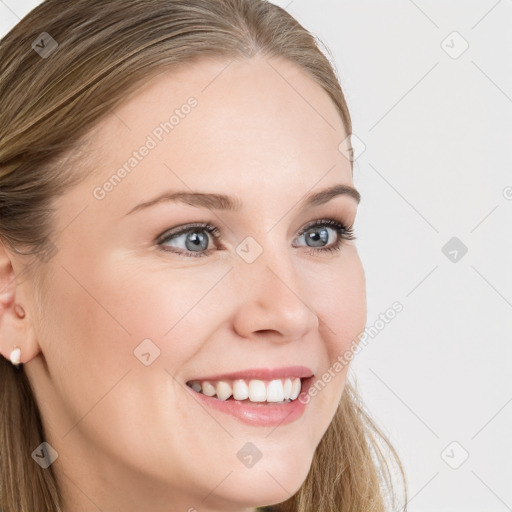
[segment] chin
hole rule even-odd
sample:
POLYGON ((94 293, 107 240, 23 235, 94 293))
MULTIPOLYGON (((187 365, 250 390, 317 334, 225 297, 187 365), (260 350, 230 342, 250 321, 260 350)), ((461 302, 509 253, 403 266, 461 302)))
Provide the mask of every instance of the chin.
POLYGON ((266 456, 268 461, 264 462, 265 454, 253 467, 238 469, 231 474, 216 491, 220 495, 220 487, 223 487, 222 495, 231 502, 240 504, 240 506, 253 507, 272 505, 286 501, 300 489, 308 474, 311 466, 312 458, 304 456, 298 460, 295 452, 281 457, 278 453, 266 456))

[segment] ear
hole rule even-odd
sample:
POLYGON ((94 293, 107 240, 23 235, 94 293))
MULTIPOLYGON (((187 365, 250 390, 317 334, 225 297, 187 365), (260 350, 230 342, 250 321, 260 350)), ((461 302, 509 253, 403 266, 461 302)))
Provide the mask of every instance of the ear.
POLYGON ((26 363, 38 354, 40 350, 33 327, 30 304, 22 298, 20 287, 16 285, 16 274, 13 268, 18 268, 17 264, 13 266, 14 260, 14 255, 7 251, 4 243, 0 239, 0 353, 10 362, 10 355, 15 346, 21 349, 20 363, 26 363))

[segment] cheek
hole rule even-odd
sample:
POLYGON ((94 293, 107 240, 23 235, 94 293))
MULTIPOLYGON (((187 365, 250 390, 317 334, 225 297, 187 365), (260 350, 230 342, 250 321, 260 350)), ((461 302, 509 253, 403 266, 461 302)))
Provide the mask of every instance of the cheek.
POLYGON ((99 284, 98 294, 109 304, 109 312, 129 331, 129 335, 122 329, 117 329, 117 336, 128 358, 134 360, 143 352, 149 351, 153 368, 165 369, 174 375, 196 353, 203 342, 215 329, 215 322, 219 321, 219 315, 215 313, 215 297, 225 283, 218 283, 226 269, 210 271, 199 268, 171 269, 168 265, 141 263, 127 258, 108 265, 111 271, 102 273, 104 278, 99 284))
MULTIPOLYGON (((201 339, 198 331, 197 316, 193 307, 214 283, 202 281, 198 283, 188 275, 181 281, 163 280, 163 274, 153 275, 129 264, 110 266, 91 262, 90 268, 75 267, 69 262, 63 264, 70 273, 56 271, 46 304, 48 332, 46 334, 47 362, 60 407, 53 407, 49 414, 61 430, 57 433, 62 436, 69 433, 64 442, 71 444, 83 434, 106 452, 115 453, 116 457, 128 463, 144 464, 148 473, 160 469, 148 459, 164 450, 177 454, 182 453, 178 442, 189 434, 166 436, 167 431, 178 432, 184 428, 183 418, 187 411, 180 409, 186 405, 179 385, 171 377, 198 349, 193 343, 194 339, 201 339), (160 354, 149 366, 145 366, 134 352, 141 342, 152 339, 160 354), (155 415, 156 410, 161 420, 148 426, 148 419, 155 415), (154 432, 147 439, 140 436, 134 437, 136 432, 154 432), (169 446, 161 445, 164 438, 169 446)), ((152 359, 156 355, 149 344, 152 359)))
POLYGON ((363 268, 360 259, 352 254, 343 261, 338 271, 329 270, 329 279, 326 280, 321 292, 316 294, 315 305, 319 316, 322 321, 319 327, 323 339, 327 342, 330 360, 333 361, 342 354, 358 340, 365 327, 367 314, 365 277, 363 268))

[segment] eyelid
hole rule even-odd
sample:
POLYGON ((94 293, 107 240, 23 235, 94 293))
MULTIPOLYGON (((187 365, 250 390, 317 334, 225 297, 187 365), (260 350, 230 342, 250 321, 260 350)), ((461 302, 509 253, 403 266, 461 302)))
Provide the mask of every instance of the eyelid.
POLYGON ((310 229, 319 225, 327 225, 332 224, 332 220, 344 226, 349 229, 345 222, 340 220, 333 217, 334 218, 322 218, 308 222, 301 228, 297 234, 297 236, 300 236, 310 229))
MULTIPOLYGON (((203 231, 207 232, 217 240, 222 239, 222 232, 215 224, 208 222, 195 222, 197 223, 182 224, 164 232, 156 238, 155 243, 162 251, 169 252, 188 257, 198 257, 207 256, 219 249, 219 247, 205 250, 201 252, 188 251, 180 248, 176 250, 166 249, 162 249, 164 242, 175 237, 180 237, 194 231, 203 231)), ((316 227, 326 227, 336 232, 337 238, 335 242, 325 247, 316 248, 310 246, 308 252, 312 254, 315 253, 327 253, 338 249, 345 245, 342 241, 354 240, 357 238, 353 231, 354 222, 348 223, 337 215, 333 215, 326 218, 318 218, 307 223, 300 229, 296 236, 299 237, 309 230, 316 227)), ((309 246, 298 246, 294 245, 294 247, 307 247, 309 246)))
MULTIPOLYGON (((179 235, 184 234, 195 229, 199 229, 207 231, 216 238, 221 238, 222 234, 219 228, 208 220, 204 222, 187 223, 165 231, 156 237, 155 243, 159 243, 173 235, 179 235)), ((348 223, 335 215, 328 218, 320 218, 310 221, 301 227, 295 236, 300 236, 313 227, 323 224, 329 224, 335 221, 344 226, 347 230, 353 228, 353 223, 348 223)))
POLYGON ((211 233, 215 238, 219 238, 222 236, 220 230, 214 225, 208 222, 198 222, 194 223, 189 223, 174 227, 165 231, 156 237, 155 243, 159 243, 174 235, 181 235, 194 230, 194 229, 207 231, 211 233))

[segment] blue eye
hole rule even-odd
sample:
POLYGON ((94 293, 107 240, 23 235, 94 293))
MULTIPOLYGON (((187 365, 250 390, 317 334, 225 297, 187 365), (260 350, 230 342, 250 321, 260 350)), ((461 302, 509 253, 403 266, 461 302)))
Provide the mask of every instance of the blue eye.
POLYGON ((203 252, 198 252, 194 249, 205 249, 208 244, 208 235, 204 236, 205 232, 212 235, 215 239, 220 239, 221 235, 217 227, 210 224, 202 223, 197 223, 188 225, 181 229, 166 232, 158 237, 156 243, 162 250, 193 257, 200 257, 209 254, 210 250, 203 252), (183 235, 187 235, 185 242, 185 250, 178 248, 178 250, 171 249, 167 249, 166 243, 174 239, 182 237, 183 235), (201 236, 196 236, 199 234, 204 234, 201 236), (192 236, 187 236, 191 234, 192 236))
MULTIPOLYGON (((196 223, 182 227, 181 229, 168 231, 157 237, 156 243, 162 251, 170 252, 189 257, 201 257, 206 256, 213 251, 207 248, 209 243, 209 234, 218 240, 221 238, 221 232, 216 226, 206 223, 196 223), (170 241, 178 239, 186 234, 184 239, 185 247, 183 248, 165 245, 170 241)), ((331 219, 321 219, 308 224, 298 233, 298 236, 306 235, 305 238, 314 244, 323 244, 329 239, 329 229, 335 232, 337 235, 336 241, 330 246, 325 247, 320 245, 318 248, 313 245, 308 245, 311 249, 308 254, 335 252, 340 250, 343 244, 343 240, 355 240, 356 236, 354 235, 353 226, 347 227, 344 223, 331 219)))
POLYGON ((336 232, 337 236, 336 240, 333 245, 325 247, 315 248, 315 246, 309 246, 314 248, 307 252, 313 256, 315 252, 326 253, 339 251, 342 247, 344 240, 355 240, 356 238, 354 231, 353 226, 347 226, 342 222, 332 219, 322 219, 308 224, 300 231, 298 235, 301 236, 309 232, 306 239, 315 243, 319 241, 322 243, 326 241, 328 237, 328 228, 336 232))

